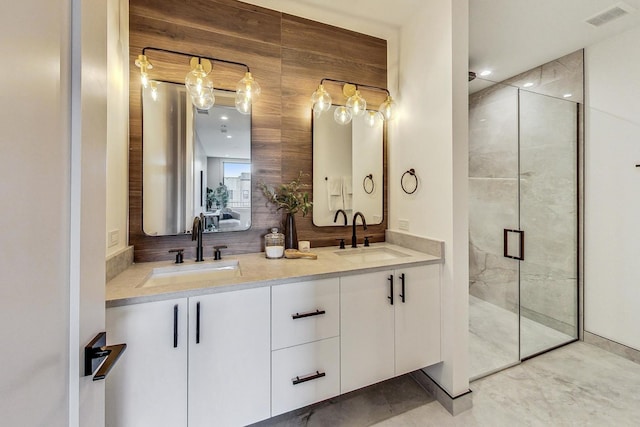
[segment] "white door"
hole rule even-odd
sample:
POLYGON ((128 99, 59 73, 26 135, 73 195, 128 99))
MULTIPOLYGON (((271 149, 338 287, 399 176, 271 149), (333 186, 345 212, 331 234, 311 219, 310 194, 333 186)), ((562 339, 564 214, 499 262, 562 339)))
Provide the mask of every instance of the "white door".
POLYGON ((372 273, 341 277, 340 282, 341 312, 341 394, 390 378, 394 376, 394 307, 391 303, 391 284, 388 279, 392 274, 391 270, 372 273))
POLYGON ((397 282, 396 290, 395 319, 395 339, 396 361, 395 375, 399 375, 423 368, 441 361, 440 344, 440 290, 439 265, 427 265, 394 271, 397 282))
POLYGON ((176 299, 115 307, 107 309, 107 331, 109 338, 115 342, 124 342, 128 343, 125 353, 106 379, 106 427, 124 427, 128 426, 145 427, 160 426, 187 427, 187 298, 176 299))
POLYGON ((0 261, 0 334, 4 350, 0 367, 0 408, 3 425, 38 426, 101 426, 104 420, 104 384, 82 376, 82 347, 104 328, 105 236, 105 173, 106 125, 104 3, 97 0, 26 0, 3 4, 0 25, 2 37, 3 78, 0 93, 0 191, 3 205, 0 223, 2 238, 0 261), (71 23, 76 27, 72 36, 71 23))
POLYGON ((270 287, 227 292, 189 298, 189 319, 188 418, 190 427, 218 425, 232 427, 253 423, 270 417, 270 371, 271 367, 270 324, 270 287))

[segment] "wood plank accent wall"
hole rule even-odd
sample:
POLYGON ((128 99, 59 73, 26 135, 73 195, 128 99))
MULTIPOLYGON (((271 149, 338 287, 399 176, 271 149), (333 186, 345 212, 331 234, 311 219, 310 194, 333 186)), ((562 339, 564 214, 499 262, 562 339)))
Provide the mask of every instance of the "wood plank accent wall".
MULTIPOLYGON (((213 245, 227 245, 226 254, 263 251, 263 236, 274 226, 281 227, 282 214, 265 205, 265 199, 254 184, 261 181, 272 185, 293 180, 300 171, 311 174, 312 170, 312 145, 310 97, 322 78, 326 77, 382 87, 386 87, 386 41, 350 31, 232 0, 130 0, 130 146, 129 175, 129 243, 134 246, 134 262, 140 262, 172 259, 171 248, 185 248, 186 258, 195 257, 195 244, 189 235, 175 236, 146 236, 142 228, 142 146, 141 94, 138 69, 133 63, 144 47, 153 47, 209 56, 248 64, 253 75, 262 87, 262 96, 252 109, 252 225, 250 231, 204 234, 205 258, 211 258, 213 245)), ((337 238, 350 238, 351 227, 314 227, 311 216, 297 214, 296 219, 298 239, 311 241, 311 247, 335 245, 337 238)), ((385 182, 385 206, 383 223, 358 232, 359 236, 372 236, 372 241, 383 241, 388 217, 388 186, 385 182)), ((216 86, 232 89, 243 74, 243 69, 225 68, 221 75, 215 74, 216 86)), ((189 68, 185 61, 184 71, 168 66, 160 76, 162 67, 156 67, 149 73, 152 77, 181 82, 189 68)), ((376 106, 385 99, 382 95, 371 92, 366 95, 367 101, 376 106)), ((339 86, 326 84, 334 100, 343 100, 339 86)), ((310 174, 306 180, 312 194, 310 174)), ((385 181, 387 176, 385 147, 385 181)))

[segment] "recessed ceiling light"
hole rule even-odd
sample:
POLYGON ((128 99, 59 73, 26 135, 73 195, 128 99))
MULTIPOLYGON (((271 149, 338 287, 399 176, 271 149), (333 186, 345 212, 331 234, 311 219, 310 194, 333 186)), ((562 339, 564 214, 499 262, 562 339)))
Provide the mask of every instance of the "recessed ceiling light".
POLYGON ((222 120, 226 120, 224 121, 228 120, 228 116, 224 115, 219 118, 222 120))
POLYGON ((572 97, 572 94, 570 93, 565 94, 563 96, 564 98, 568 98, 572 97))
POLYGON ((227 139, 231 139, 232 137, 232 135, 227 135, 226 137, 227 139))
POLYGON ((480 72, 480 76, 484 77, 489 75, 493 72, 490 70, 484 70, 480 72))
POLYGON ((523 87, 528 88, 533 86, 534 84, 532 82, 528 82, 524 84, 523 87))

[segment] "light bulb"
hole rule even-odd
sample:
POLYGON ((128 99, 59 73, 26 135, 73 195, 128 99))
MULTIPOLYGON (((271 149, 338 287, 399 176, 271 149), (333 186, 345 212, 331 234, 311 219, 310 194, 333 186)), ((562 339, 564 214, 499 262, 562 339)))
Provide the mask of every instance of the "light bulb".
POLYGON ((329 94, 324 88, 322 84, 320 84, 317 90, 312 94, 311 99, 313 106, 314 113, 317 117, 323 112, 327 111, 331 108, 332 100, 329 94))
POLYGON ((357 89, 354 94, 347 99, 346 106, 350 108, 354 117, 363 115, 365 113, 367 104, 365 99, 361 95, 357 89))
POLYGON ((259 84, 254 80, 250 72, 246 72, 244 77, 240 80, 236 86, 236 92, 237 96, 242 95, 248 102, 252 103, 256 101, 259 97, 261 93, 261 88, 259 84))
POLYGON ((213 83, 208 74, 204 69, 202 63, 197 63, 193 69, 186 75, 185 80, 185 84, 190 94, 194 97, 200 96, 201 94, 207 90, 213 90, 213 83))
POLYGON ((250 114, 252 109, 252 106, 251 99, 246 96, 247 95, 240 94, 236 94, 235 101, 236 110, 241 113, 244 114, 250 114))
POLYGON ((135 61, 135 65, 140 68, 141 78, 141 83, 144 88, 147 88, 149 83, 148 76, 148 70, 152 69, 153 65, 147 59, 146 55, 140 54, 135 61))
POLYGON ((384 120, 382 115, 379 111, 371 110, 367 110, 364 115, 363 119, 364 119, 366 125, 370 127, 374 127, 379 123, 380 123, 384 120))
POLYGON ((155 81, 151 81, 153 82, 150 82, 151 94, 153 101, 157 101, 158 97, 158 91, 157 84, 155 81))
POLYGON ((340 106, 335 109, 334 114, 334 118, 337 123, 343 125, 345 125, 351 122, 352 118, 352 114, 351 109, 345 106, 340 106))
POLYGON ((208 110, 214 105, 215 101, 215 97, 212 89, 208 89, 204 88, 199 95, 195 95, 191 94, 192 104, 197 108, 201 110, 208 110))
POLYGON ((395 103, 390 95, 388 95, 385 101, 381 104, 379 108, 379 112, 381 113, 384 118, 385 121, 391 120, 394 118, 395 110, 395 103))

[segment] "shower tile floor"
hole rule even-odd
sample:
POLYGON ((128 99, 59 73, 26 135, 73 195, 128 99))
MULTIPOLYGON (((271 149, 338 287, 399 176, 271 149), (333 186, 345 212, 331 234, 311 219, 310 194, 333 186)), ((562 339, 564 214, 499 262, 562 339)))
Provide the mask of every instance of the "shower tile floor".
MULTIPOLYGON (((518 315, 505 309, 470 295, 469 300, 469 375, 472 380, 497 370, 514 364, 519 361, 518 343, 518 315)), ((526 357, 547 349, 573 340, 573 337, 524 317, 521 321, 522 356, 526 357)))

